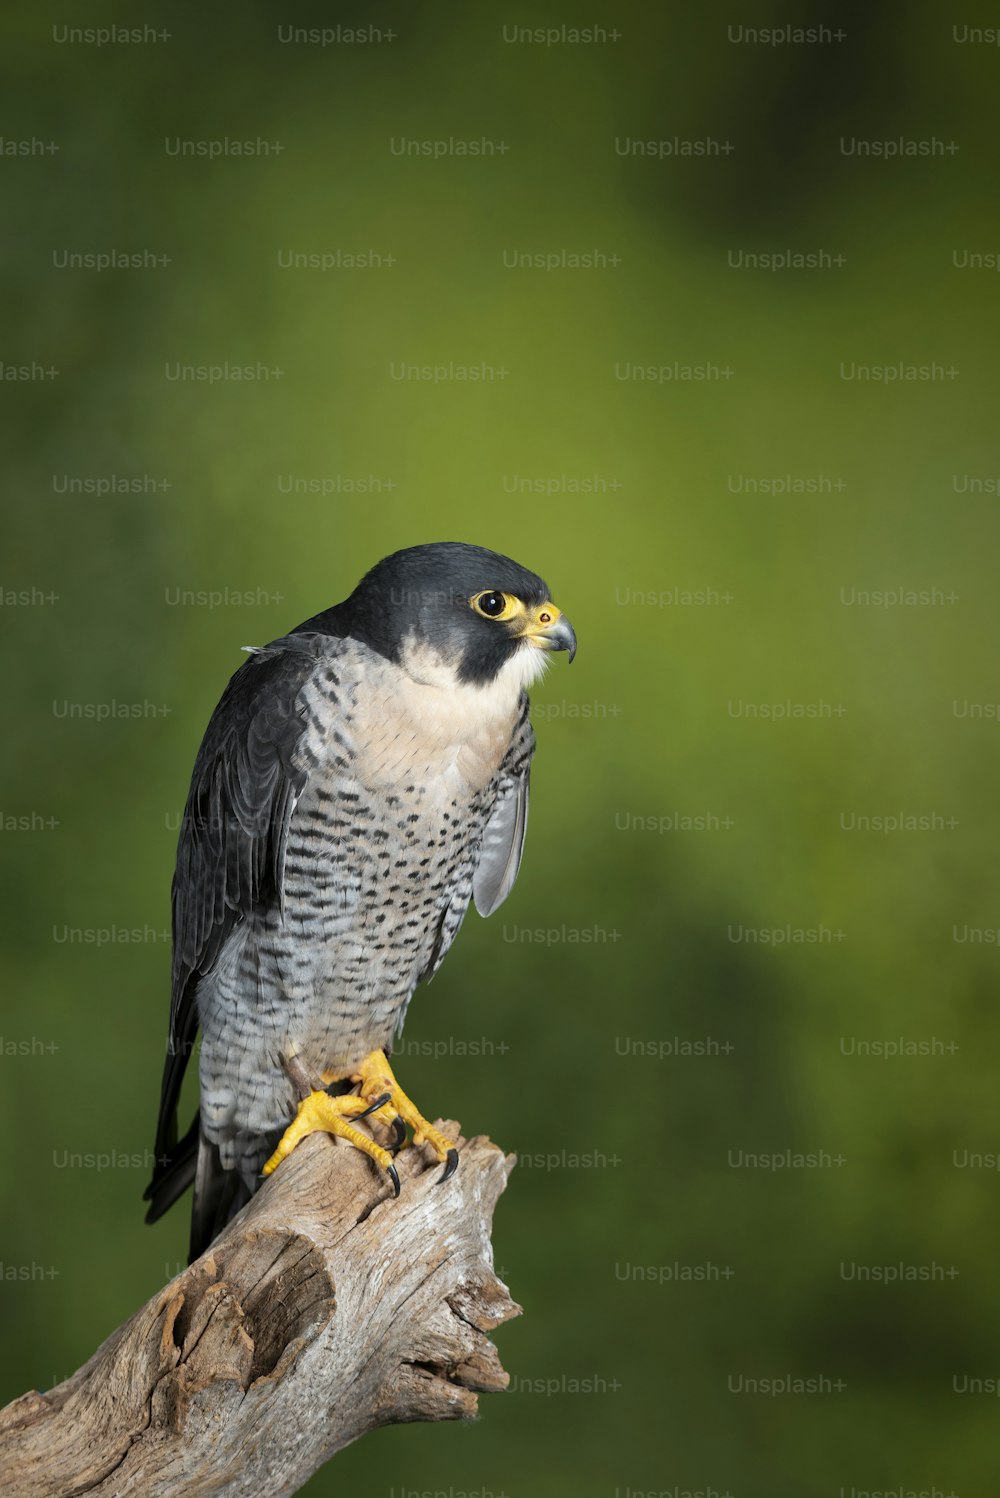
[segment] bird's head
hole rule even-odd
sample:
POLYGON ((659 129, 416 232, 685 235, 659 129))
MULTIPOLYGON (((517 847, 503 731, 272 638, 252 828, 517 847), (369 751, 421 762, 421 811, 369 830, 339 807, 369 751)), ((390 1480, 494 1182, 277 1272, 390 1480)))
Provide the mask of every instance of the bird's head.
POLYGON ((549 652, 566 650, 571 662, 577 649, 574 628, 551 601, 546 582, 511 559, 487 549, 463 543, 433 543, 398 551, 373 566, 337 612, 352 635, 404 667, 417 679, 484 687, 505 679, 519 689, 529 685, 543 672, 549 652))

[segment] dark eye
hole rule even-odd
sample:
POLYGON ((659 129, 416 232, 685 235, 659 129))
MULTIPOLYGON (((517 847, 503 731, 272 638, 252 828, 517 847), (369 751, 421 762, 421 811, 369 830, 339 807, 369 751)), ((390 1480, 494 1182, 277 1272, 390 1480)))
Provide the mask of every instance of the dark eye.
POLYGON ((514 595, 496 590, 485 590, 470 599, 470 605, 477 612, 490 619, 506 621, 515 618, 522 606, 514 595))

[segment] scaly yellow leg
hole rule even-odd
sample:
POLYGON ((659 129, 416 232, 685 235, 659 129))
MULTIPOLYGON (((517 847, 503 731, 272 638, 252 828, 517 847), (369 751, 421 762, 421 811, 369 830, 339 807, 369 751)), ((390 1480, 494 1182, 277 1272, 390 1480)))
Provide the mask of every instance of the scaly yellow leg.
POLYGON ((356 1070, 346 1077, 323 1073, 323 1082, 348 1081, 359 1086, 359 1094, 343 1094, 333 1097, 322 1091, 312 1091, 300 1104, 295 1118, 286 1130, 273 1154, 263 1168, 264 1176, 270 1175, 308 1134, 321 1130, 346 1139, 372 1158, 391 1178, 397 1197, 400 1188, 391 1153, 348 1122, 348 1118, 370 1117, 394 1128, 397 1148, 403 1142, 407 1124, 413 1129, 413 1141, 416 1145, 429 1144, 445 1167, 440 1179, 445 1182, 458 1166, 458 1151, 447 1137, 429 1123, 399 1086, 384 1052, 376 1049, 367 1055, 356 1070))
MULTIPOLYGON (((365 1057, 357 1071, 351 1074, 351 1080, 361 1084, 361 1097, 369 1101, 385 1094, 389 1095, 391 1108, 400 1119, 414 1130, 413 1141, 415 1145, 430 1144, 438 1159, 447 1166, 440 1179, 447 1180, 458 1166, 458 1152, 448 1138, 428 1122, 401 1088, 383 1051, 375 1049, 365 1057)), ((390 1112, 388 1105, 383 1111, 390 1112)))
POLYGON ((351 1117, 375 1116, 382 1111, 386 1099, 377 1107, 373 1107, 367 1098, 351 1094, 334 1097, 323 1091, 313 1091, 299 1105, 296 1116, 283 1135, 276 1149, 263 1168, 262 1175, 269 1176, 308 1134, 320 1131, 345 1139, 368 1155, 388 1174, 394 1186, 395 1194, 399 1195, 399 1180, 389 1152, 346 1120, 351 1117))

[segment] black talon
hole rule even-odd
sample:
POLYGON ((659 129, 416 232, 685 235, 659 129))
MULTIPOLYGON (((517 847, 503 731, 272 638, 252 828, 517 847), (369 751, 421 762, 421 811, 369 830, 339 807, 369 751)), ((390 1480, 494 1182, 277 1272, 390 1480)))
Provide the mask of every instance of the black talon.
POLYGON ((394 1165, 390 1164, 385 1170, 392 1182, 394 1190, 394 1195, 397 1199, 400 1195, 400 1183, 398 1175, 394 1165))
POLYGON ((406 1138, 406 1125, 401 1116, 397 1115, 392 1124, 393 1134, 393 1138, 390 1147, 395 1154, 403 1145, 406 1138))
POLYGON ((357 1118, 362 1119, 367 1117, 383 1106, 391 1100, 391 1092, 386 1092, 370 1104, 357 1118))
POLYGON ((457 1169, 459 1161, 459 1156, 457 1148, 450 1148, 447 1152, 445 1166, 444 1170, 439 1178, 439 1184, 445 1182, 454 1174, 457 1169))

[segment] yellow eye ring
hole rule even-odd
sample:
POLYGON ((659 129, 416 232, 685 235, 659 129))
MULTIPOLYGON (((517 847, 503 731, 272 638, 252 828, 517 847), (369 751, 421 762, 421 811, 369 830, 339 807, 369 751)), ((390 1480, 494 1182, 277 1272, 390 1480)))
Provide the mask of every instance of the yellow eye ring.
POLYGON ((515 617, 519 610, 519 601, 512 595, 488 588, 470 598, 470 606, 482 616, 495 621, 504 621, 515 617))

